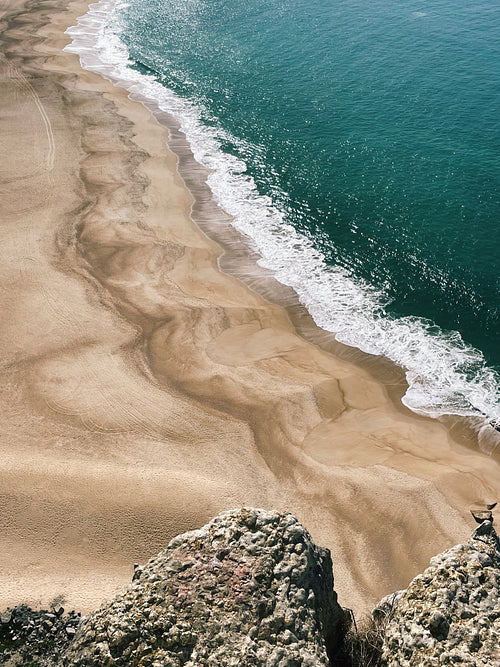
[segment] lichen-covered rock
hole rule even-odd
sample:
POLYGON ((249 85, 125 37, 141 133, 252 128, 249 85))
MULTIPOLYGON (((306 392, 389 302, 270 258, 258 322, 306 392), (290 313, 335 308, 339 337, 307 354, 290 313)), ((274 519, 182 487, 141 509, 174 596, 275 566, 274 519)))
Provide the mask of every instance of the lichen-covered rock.
POLYGON ((391 601, 392 607, 386 624, 383 648, 383 662, 390 667, 426 667, 457 664, 468 666, 500 667, 500 542, 490 520, 480 525, 466 544, 458 545, 431 559, 430 567, 414 579, 398 600, 391 601))
POLYGON ((280 667, 328 665, 328 653, 344 615, 333 590, 332 566, 329 551, 314 544, 308 532, 291 515, 252 509, 224 512, 201 529, 175 537, 163 552, 135 571, 132 584, 124 593, 92 615, 83 623, 63 662, 66 667, 84 666, 199 667, 224 665, 280 667))

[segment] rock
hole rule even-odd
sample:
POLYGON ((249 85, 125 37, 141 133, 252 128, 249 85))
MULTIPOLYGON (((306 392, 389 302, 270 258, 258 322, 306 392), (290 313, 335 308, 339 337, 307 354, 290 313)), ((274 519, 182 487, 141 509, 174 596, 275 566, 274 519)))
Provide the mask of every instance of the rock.
POLYGON ((372 613, 374 620, 378 622, 382 622, 386 619, 391 616, 399 601, 405 592, 405 590, 399 590, 394 593, 388 595, 383 598, 377 605, 374 609, 372 613))
POLYGON ((494 419, 493 419, 489 421, 489 425, 493 427, 495 430, 500 432, 500 420, 494 419))
POLYGON ((482 524, 484 521, 488 521, 493 522, 492 511, 488 510, 470 510, 473 517, 478 524, 482 524))
POLYGON ((126 591, 84 621, 63 659, 65 667, 102 666, 198 667, 226 665, 280 667, 328 665, 344 615, 333 589, 332 565, 329 551, 314 544, 308 533, 292 515, 251 509, 224 512, 201 529, 175 537, 163 552, 143 566, 135 567, 132 584, 126 591))
POLYGON ((389 596, 379 603, 375 611, 375 618, 379 609, 389 611, 384 631, 384 640, 382 654, 383 664, 392 667, 426 667, 457 664, 471 666, 500 667, 500 542, 491 521, 486 521, 479 526, 466 544, 458 545, 431 559, 430 567, 412 581, 408 588, 387 604, 389 596))
POLYGON ((10 622, 12 618, 12 612, 8 610, 0 614, 0 623, 3 625, 8 625, 10 622))
POLYGON ((25 665, 44 667, 60 667, 60 654, 66 649, 75 633, 81 618, 73 612, 64 616, 64 610, 59 614, 55 614, 46 610, 36 611, 24 605, 20 605, 4 612, 0 615, 3 621, 0 625, 0 665, 5 665, 11 667, 25 665))

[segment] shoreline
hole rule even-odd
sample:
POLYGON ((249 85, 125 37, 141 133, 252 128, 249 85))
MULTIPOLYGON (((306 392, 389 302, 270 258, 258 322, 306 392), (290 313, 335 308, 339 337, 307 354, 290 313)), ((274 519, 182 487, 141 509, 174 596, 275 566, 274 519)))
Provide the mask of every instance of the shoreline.
MULTIPOLYGON (((79 68, 76 56, 60 51, 70 19, 85 11, 83 3, 72 3, 69 12, 57 3, 41 2, 2 35, 12 66, 30 75, 31 90, 40 78, 41 93, 50 92, 50 105, 8 75, 2 78, 16 88, 18 98, 4 99, 17 132, 16 157, 33 150, 40 173, 27 175, 26 159, 11 166, 23 180, 25 210, 16 210, 19 192, 14 192, 1 222, 16 220, 20 230, 4 232, 10 259, 12 296, 7 302, 2 395, 8 397, 2 444, 6 523, 2 540, 3 606, 23 601, 42 605, 62 592, 76 609, 91 609, 127 583, 135 559, 141 562, 158 552, 175 534, 201 525, 220 510, 244 504, 285 509, 297 515, 319 543, 332 549, 337 590, 343 603, 362 611, 412 578, 440 548, 457 543, 471 531, 467 505, 490 500, 500 481, 500 468, 486 456, 455 442, 443 425, 396 406, 388 396, 391 383, 374 382, 375 372, 319 349, 295 334, 310 332, 311 321, 295 302, 284 311, 217 268, 222 249, 191 222, 194 199, 177 170, 178 159, 166 148, 167 134, 148 110, 102 78, 79 68), (53 12, 35 47, 27 36, 30 19, 36 32, 36 7, 53 12), (35 145, 13 116, 39 129, 35 145), (23 322, 33 323, 29 338, 20 333, 23 322), (12 279, 24 257, 20 279, 12 279), (44 118, 49 118, 53 145, 44 118), (42 318, 35 314, 48 303, 42 318)), ((221 263, 225 271, 232 262, 228 255, 221 263)))
MULTIPOLYGON (((406 414, 440 421, 459 434, 460 441, 467 446, 479 446, 480 450, 500 460, 500 437, 495 429, 480 417, 466 417, 444 413, 433 417, 408 408, 402 399, 409 387, 406 376, 408 371, 386 356, 367 353, 355 346, 340 342, 336 338, 334 333, 319 326, 300 299, 294 288, 278 281, 275 277, 275 272, 257 264, 262 257, 254 247, 254 240, 238 230, 233 224, 233 217, 217 203, 207 181, 211 171, 196 161, 190 145, 177 120, 171 113, 162 109, 157 99, 149 97, 140 90, 143 84, 123 79, 115 72, 117 66, 105 63, 95 56, 96 42, 93 15, 91 11, 78 19, 78 24, 67 29, 68 34, 77 33, 66 50, 88 60, 87 69, 101 75, 113 84, 128 90, 130 99, 143 104, 169 133, 168 146, 178 158, 177 170, 194 199, 190 215, 197 227, 222 248, 223 252, 218 259, 218 266, 225 273, 241 281, 266 300, 284 307, 297 333, 306 340, 344 360, 358 365, 372 375, 374 380, 383 383, 396 407, 406 414), (92 25, 84 25, 87 18, 92 25)), ((99 0, 89 6, 99 13, 109 8, 99 0)), ((110 7, 115 6, 115 0, 106 0, 110 7)))
MULTIPOLYGON (((232 225, 233 218, 217 203, 207 181, 211 171, 196 161, 189 143, 178 122, 172 114, 160 108, 158 100, 148 97, 136 89, 141 85, 120 79, 114 72, 115 66, 106 64, 94 55, 94 35, 90 36, 85 30, 85 20, 91 13, 78 18, 77 24, 67 29, 69 36, 76 29, 76 37, 69 45, 68 52, 75 53, 80 58, 90 58, 87 69, 101 75, 113 84, 128 91, 130 98, 146 107, 168 133, 168 146, 178 159, 177 170, 194 200, 191 209, 191 219, 201 231, 218 244, 223 251, 217 261, 221 271, 237 279, 268 301, 285 309, 297 334, 307 341, 343 360, 356 365, 369 373, 375 381, 383 384, 395 407, 406 415, 441 422, 461 444, 489 455, 500 463, 500 436, 494 428, 480 417, 466 417, 444 413, 434 417, 411 410, 402 400, 409 386, 406 376, 408 371, 383 355, 374 355, 337 340, 334 333, 320 327, 302 302, 294 288, 278 281, 275 277, 275 272, 257 264, 261 256, 254 248, 254 241, 232 225), (83 17, 83 35, 80 21, 83 17)), ((98 0, 89 7, 102 6, 102 0, 98 0)), ((107 0, 110 5, 115 5, 115 0, 107 0)))
MULTIPOLYGON (((269 197, 260 195, 252 178, 246 176, 245 162, 220 148, 219 141, 232 141, 221 128, 207 126, 203 121, 203 106, 162 86, 151 73, 141 73, 129 65, 127 48, 109 26, 117 20, 114 0, 102 0, 92 5, 77 27, 67 30, 75 33, 83 61, 90 70, 103 74, 118 85, 125 87, 155 113, 160 109, 167 114, 166 126, 178 128, 185 134, 188 145, 198 163, 194 170, 199 176, 200 164, 207 175, 211 190, 205 196, 205 205, 211 197, 231 216, 231 226, 238 230, 248 242, 247 254, 254 254, 254 261, 272 270, 263 272, 251 265, 248 273, 251 281, 271 273, 282 285, 290 285, 317 322, 346 344, 378 356, 383 355, 405 370, 408 388, 402 402, 416 413, 440 418, 439 404, 469 415, 481 442, 485 441, 486 450, 490 452, 500 440, 488 421, 499 410, 490 387, 500 383, 493 368, 484 367, 480 376, 464 381, 462 368, 481 363, 481 353, 468 345, 460 355, 461 345, 449 345, 447 334, 426 336, 427 323, 416 318, 395 319, 390 316, 379 317, 377 297, 367 295, 365 289, 342 272, 327 266, 305 236, 295 231, 269 197), (471 411, 466 408, 469 398, 471 411)), ((238 254, 237 261, 242 261, 241 241, 234 242, 235 232, 219 234, 221 216, 214 206, 212 212, 201 220, 202 225, 214 217, 209 235, 228 236, 231 255, 238 254)), ((287 290, 279 287, 278 296, 287 290)), ((276 295, 276 285, 270 289, 276 295)))

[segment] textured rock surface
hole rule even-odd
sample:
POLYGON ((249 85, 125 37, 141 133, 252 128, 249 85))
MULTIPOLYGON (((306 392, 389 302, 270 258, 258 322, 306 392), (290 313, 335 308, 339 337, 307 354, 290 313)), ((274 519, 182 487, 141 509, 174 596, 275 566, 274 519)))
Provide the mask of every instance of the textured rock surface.
POLYGON ((76 633, 79 624, 81 620, 80 615, 72 611, 67 615, 62 607, 37 611, 23 604, 12 609, 8 609, 0 614, 0 664, 4 667, 19 667, 23 665, 31 667, 57 667, 60 663, 60 656, 67 648, 76 633))
POLYGON ((145 566, 136 568, 132 584, 127 591, 92 615, 83 623, 64 661, 65 666, 115 665, 163 667, 219 665, 288 666, 328 665, 328 648, 335 640, 335 632, 344 615, 333 590, 332 562, 328 550, 315 546, 307 531, 289 514, 244 509, 221 514, 200 530, 184 534, 172 540, 167 548, 145 566))
POLYGON ((431 559, 430 567, 414 579, 398 600, 384 600, 374 611, 392 608, 385 630, 383 653, 384 664, 392 667, 448 665, 455 664, 474 666, 500 667, 500 542, 490 520, 480 525, 466 544, 458 545, 431 559))

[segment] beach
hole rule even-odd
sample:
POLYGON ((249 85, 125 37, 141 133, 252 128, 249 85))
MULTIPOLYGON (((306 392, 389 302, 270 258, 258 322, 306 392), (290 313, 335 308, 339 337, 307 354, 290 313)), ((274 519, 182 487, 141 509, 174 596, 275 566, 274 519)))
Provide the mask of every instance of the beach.
POLYGON ((17 604, 48 605, 55 599, 86 613, 121 590, 131 578, 134 563, 147 561, 179 533, 199 527, 220 511, 243 506, 290 511, 307 527, 316 543, 331 549, 338 601, 360 613, 369 610, 380 597, 403 587, 440 551, 466 539, 475 525, 468 508, 496 500, 500 483, 499 462, 481 451, 471 435, 458 424, 419 417, 400 404, 405 374, 380 359, 373 360, 341 345, 316 328, 288 291, 253 269, 252 258, 240 237, 231 231, 228 216, 208 200, 203 209, 211 211, 202 229, 193 222, 208 198, 203 175, 187 152, 180 160, 167 144, 181 139, 127 91, 80 67, 77 55, 62 51, 70 39, 64 33, 87 8, 83 2, 6 0, 1 11, 1 150, 0 201, 2 327, 1 331, 0 542, 0 607, 17 604))

